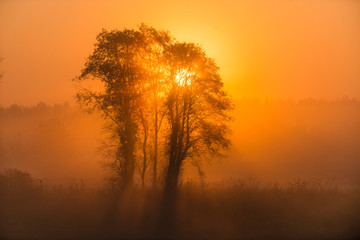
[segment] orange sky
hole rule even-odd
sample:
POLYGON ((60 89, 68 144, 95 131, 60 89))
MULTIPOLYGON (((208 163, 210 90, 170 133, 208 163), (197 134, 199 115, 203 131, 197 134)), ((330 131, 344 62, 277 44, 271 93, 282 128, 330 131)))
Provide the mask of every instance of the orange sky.
POLYGON ((71 79, 78 74, 87 57, 92 50, 96 35, 103 28, 110 29, 127 27, 132 29, 142 22, 157 28, 168 29, 177 39, 200 43, 211 57, 215 58, 220 68, 227 89, 234 97, 287 98, 299 99, 309 97, 331 99, 347 96, 360 98, 360 1, 352 0, 327 0, 309 1, 291 0, 205 1, 157 1, 55 0, 0 0, 0 56, 4 58, 0 66, 0 72, 5 72, 0 84, 0 105, 7 106, 13 103, 29 105, 42 101, 52 104, 73 101, 74 90, 71 79))

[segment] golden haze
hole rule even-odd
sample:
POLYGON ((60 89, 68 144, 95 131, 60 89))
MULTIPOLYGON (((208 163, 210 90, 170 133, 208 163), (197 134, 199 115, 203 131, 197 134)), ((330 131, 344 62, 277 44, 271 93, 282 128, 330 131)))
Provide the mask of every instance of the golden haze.
POLYGON ((360 3, 356 1, 286 1, 282 0, 270 1, 170 1, 85 1, 47 1, 43 0, 25 1, 15 1, 5 0, 0 3, 0 55, 4 60, 0 66, 0 70, 5 73, 1 85, 1 104, 5 106, 15 103, 28 105, 44 101, 48 103, 60 103, 73 100, 74 89, 70 80, 79 72, 85 59, 90 53, 97 33, 103 28, 110 29, 127 27, 132 28, 143 22, 157 28, 168 29, 177 39, 201 44, 209 56, 216 60, 228 91, 237 98, 245 97, 264 98, 285 98, 301 99, 311 97, 315 98, 334 99, 344 97, 360 97, 360 45, 360 3))

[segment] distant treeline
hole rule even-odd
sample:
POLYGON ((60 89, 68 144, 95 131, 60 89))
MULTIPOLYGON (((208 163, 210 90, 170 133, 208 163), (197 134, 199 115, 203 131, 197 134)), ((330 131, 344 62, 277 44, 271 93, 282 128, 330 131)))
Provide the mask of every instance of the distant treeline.
MULTIPOLYGON (((226 162, 222 162, 220 168, 214 160, 210 167, 205 164, 201 166, 206 178, 210 180, 227 178, 231 177, 236 178, 246 175, 256 175, 267 176, 271 179, 275 179, 285 176, 288 180, 299 177, 309 179, 335 177, 338 184, 359 185, 358 171, 360 164, 360 99, 343 98, 335 101, 329 101, 309 99, 299 101, 287 100, 271 100, 247 99, 235 100, 234 120, 231 127, 233 131, 232 138, 233 146, 226 162)), ((31 172, 37 177, 47 177, 54 180, 67 182, 70 177, 82 178, 91 185, 103 185, 104 171, 100 163, 104 154, 98 151, 102 134, 101 119, 82 111, 78 107, 67 104, 52 105, 41 102, 33 106, 12 105, 8 107, 0 107, 0 169, 9 168, 25 169, 31 172)), ((184 172, 183 178, 198 178, 197 168, 184 172)))
POLYGON ((15 104, 5 108, 0 107, 0 169, 13 168, 23 169, 33 173, 36 178, 41 178, 46 177, 53 180, 56 183, 66 183, 70 177, 85 178, 91 185, 99 185, 102 178, 101 173, 102 169, 99 163, 101 156, 96 154, 98 150, 98 142, 101 130, 100 124, 94 116, 90 117, 86 112, 82 112, 77 108, 66 103, 57 105, 51 105, 41 102, 34 106, 23 106, 15 104))
MULTIPOLYGON (((323 107, 328 106, 333 108, 336 107, 360 107, 360 99, 344 97, 336 100, 328 100, 311 98, 299 100, 285 99, 269 99, 247 98, 235 99, 235 108, 238 109, 247 105, 249 106, 258 105, 267 106, 271 106, 278 105, 276 106, 289 105, 294 107, 297 106, 312 106, 323 107)), ((13 115, 20 114, 41 113, 45 113, 61 111, 79 111, 78 107, 72 106, 67 102, 60 104, 48 104, 42 101, 35 105, 29 105, 13 104, 9 106, 5 107, 0 105, 0 116, 13 115)))
MULTIPOLYGON (((360 99, 354 98, 343 97, 336 100, 326 100, 322 99, 310 98, 300 100, 286 99, 269 99, 249 98, 245 98, 235 99, 234 101, 237 109, 242 106, 247 105, 264 105, 262 106, 277 105, 308 106, 313 105, 321 107, 326 106, 337 107, 335 106, 344 107, 344 106, 351 107, 360 107, 360 99)), ((0 104, 0 116, 19 114, 48 112, 65 111, 72 110, 77 111, 80 109, 76 106, 72 106, 67 102, 60 104, 48 104, 42 101, 35 105, 31 105, 13 104, 9 106, 5 107, 0 104)))
POLYGON ((15 104, 13 104, 7 107, 4 107, 0 105, 0 116, 9 116, 7 115, 15 116, 21 114, 29 114, 44 113, 62 111, 67 111, 73 108, 67 103, 68 102, 61 104, 55 104, 53 105, 47 104, 43 102, 39 102, 38 104, 31 106, 26 106, 15 104))

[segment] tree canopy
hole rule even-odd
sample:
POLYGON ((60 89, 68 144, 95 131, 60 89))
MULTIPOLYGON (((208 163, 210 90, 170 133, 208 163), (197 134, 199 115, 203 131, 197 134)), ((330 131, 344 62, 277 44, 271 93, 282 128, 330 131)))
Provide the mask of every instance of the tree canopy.
POLYGON ((116 144, 116 152, 112 167, 118 177, 122 186, 129 186, 133 183, 137 168, 143 186, 150 175, 146 176, 148 166, 152 165, 152 182, 154 186, 163 181, 166 189, 176 189, 184 162, 191 159, 195 162, 220 154, 221 150, 229 148, 231 142, 227 139, 229 132, 228 123, 230 119, 229 110, 233 107, 230 98, 223 89, 223 83, 214 60, 206 56, 205 52, 198 44, 177 42, 167 31, 155 29, 143 24, 138 29, 132 30, 127 29, 108 31, 104 30, 98 35, 94 50, 87 60, 80 76, 76 78, 80 85, 86 80, 96 80, 102 82, 102 88, 97 90, 80 87, 76 96, 77 101, 89 110, 96 110, 102 112, 104 119, 108 120, 110 131, 116 144))

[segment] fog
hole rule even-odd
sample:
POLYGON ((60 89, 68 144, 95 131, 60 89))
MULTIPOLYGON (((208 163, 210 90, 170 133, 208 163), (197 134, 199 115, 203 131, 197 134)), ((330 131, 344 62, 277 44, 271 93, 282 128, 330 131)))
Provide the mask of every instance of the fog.
POLYGON ((71 107, 67 104, 61 105, 49 106, 42 102, 34 106, 28 107, 13 105, 5 109, 1 108, 1 169, 12 168, 25 170, 31 173, 35 178, 46 178, 54 184, 67 184, 72 178, 81 179, 87 182, 90 186, 100 186, 102 182, 101 154, 97 151, 101 137, 101 124, 98 116, 93 114, 91 116, 75 107, 71 107))
POLYGON ((104 137, 101 117, 96 114, 90 114, 68 104, 50 105, 41 102, 35 106, 23 106, 13 105, 7 108, 0 108, 1 141, 0 146, 0 212, 0 238, 9 239, 220 239, 357 239, 360 208, 359 204, 360 124, 360 100, 345 99, 331 102, 310 99, 302 101, 241 99, 235 101, 236 107, 233 113, 232 134, 233 147, 226 156, 200 164, 202 175, 198 168, 186 162, 179 186, 174 229, 169 237, 167 228, 159 224, 162 194, 161 189, 140 188, 140 178, 136 178, 135 187, 121 195, 111 190, 104 179, 109 173, 103 166, 103 153, 100 147, 104 137))
POLYGON ((71 0, 0 0, 0 239, 16 240, 27 239, 226 239, 359 239, 360 207, 360 0, 324 0, 302 1, 278 0, 157 1, 71 0), (94 77, 102 83, 91 88, 84 83, 94 77), (99 112, 87 113, 91 108, 98 108, 99 112), (232 146, 228 149, 228 129, 232 146), (232 119, 228 126, 228 111, 232 119), (231 113, 231 99, 235 106, 231 113))
MULTIPOLYGON (((238 100, 234 116, 232 141, 233 147, 228 159, 221 162, 223 166, 229 165, 223 172, 223 176, 231 176, 235 178, 242 174, 251 174, 267 180, 282 180, 294 178, 316 179, 335 178, 337 183, 342 186, 358 185, 360 183, 358 173, 360 161, 360 106, 358 100, 345 98, 335 101, 325 101, 310 99, 300 101, 284 100, 270 100, 266 101, 252 100, 238 100)), ((216 170, 222 167, 217 165, 216 170)))
POLYGON ((209 56, 216 59, 226 87, 233 96, 265 98, 267 96, 274 98, 286 98, 291 97, 298 100, 309 97, 329 99, 346 96, 360 98, 360 69, 360 6, 359 1, 349 0, 335 1, 331 0, 299 1, 278 0, 272 1, 257 0, 247 1, 228 0, 224 1, 171 1, 158 0, 150 2, 141 0, 130 1, 97 0, 85 1, 39 0, 28 0, 24 1, 2 0, 0 4, 0 57, 4 59, 0 66, 0 72, 4 72, 0 90, 0 100, 2 105, 8 106, 14 103, 28 105, 43 101, 51 104, 71 101, 75 91, 72 87, 71 79, 78 74, 92 48, 98 33, 104 28, 109 30, 135 27, 144 22, 159 29, 169 30, 180 41, 193 42, 201 44, 209 56))
MULTIPOLYGON (((336 101, 325 101, 310 99, 300 101, 284 100, 274 100, 262 101, 255 99, 246 99, 236 100, 231 126, 232 132, 232 148, 224 157, 202 162, 200 166, 204 175, 199 175, 198 168, 188 162, 184 168, 182 180, 217 182, 231 179, 236 180, 252 177, 265 182, 274 181, 283 182, 301 178, 310 181, 318 181, 330 179, 341 188, 359 186, 360 180, 358 173, 360 166, 360 100, 343 98, 336 101)), ((14 105, 0 110, 1 142, 1 160, 0 169, 14 168, 27 171, 37 178, 45 178, 54 184, 67 184, 74 179, 83 180, 87 187, 99 187, 107 185, 104 179, 108 173, 104 165, 104 153, 101 149, 101 143, 105 138, 101 116, 80 110, 77 106, 64 105, 48 105, 42 102, 34 106, 22 106, 14 105)))

